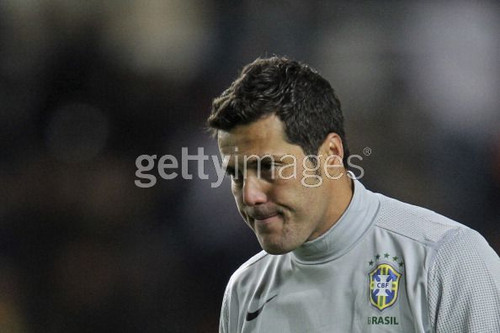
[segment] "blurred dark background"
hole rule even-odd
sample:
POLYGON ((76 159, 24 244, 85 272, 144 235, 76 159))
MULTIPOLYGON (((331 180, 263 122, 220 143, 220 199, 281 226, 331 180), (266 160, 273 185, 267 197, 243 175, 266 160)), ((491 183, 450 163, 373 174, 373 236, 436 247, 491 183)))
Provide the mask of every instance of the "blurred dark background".
POLYGON ((149 189, 136 187, 136 159, 140 154, 180 156, 182 146, 194 154, 199 146, 208 154, 217 155, 217 146, 204 129, 212 98, 223 92, 242 66, 259 56, 286 55, 313 65, 331 82, 343 103, 351 152, 364 158, 356 163, 365 169, 362 180, 369 189, 438 211, 480 231, 496 250, 500 251, 500 62, 500 4, 495 1, 365 1, 258 1, 128 0, 121 1, 73 0, 1 0, 0 9, 0 332, 215 332, 223 290, 231 272, 260 249, 252 233, 240 220, 226 180, 220 188, 210 187, 216 180, 213 164, 205 163, 211 179, 196 179, 196 162, 188 163, 193 179, 162 180, 155 168, 148 173, 157 176, 157 184, 149 189))

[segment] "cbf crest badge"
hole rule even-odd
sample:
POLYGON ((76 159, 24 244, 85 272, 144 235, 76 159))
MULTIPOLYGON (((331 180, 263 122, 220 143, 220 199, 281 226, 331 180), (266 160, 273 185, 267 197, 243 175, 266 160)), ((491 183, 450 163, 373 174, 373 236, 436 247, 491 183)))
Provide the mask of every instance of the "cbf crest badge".
POLYGON ((397 300, 401 275, 391 264, 385 263, 381 263, 374 268, 369 274, 370 292, 370 303, 381 311, 393 305, 397 300))

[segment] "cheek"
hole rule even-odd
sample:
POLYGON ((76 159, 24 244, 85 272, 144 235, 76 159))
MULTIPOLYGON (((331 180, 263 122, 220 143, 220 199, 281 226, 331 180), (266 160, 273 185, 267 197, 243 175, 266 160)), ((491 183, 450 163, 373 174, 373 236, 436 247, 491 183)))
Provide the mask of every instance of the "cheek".
POLYGON ((299 184, 285 188, 276 195, 283 200, 282 202, 288 209, 294 219, 303 220, 309 220, 309 217, 314 214, 319 202, 321 199, 319 188, 308 188, 299 184))
POLYGON ((295 215, 300 211, 303 210, 304 200, 305 196, 301 193, 302 189, 297 186, 292 180, 288 180, 278 186, 275 186, 272 190, 268 192, 268 199, 275 204, 283 209, 283 213, 289 218, 293 217, 295 215))

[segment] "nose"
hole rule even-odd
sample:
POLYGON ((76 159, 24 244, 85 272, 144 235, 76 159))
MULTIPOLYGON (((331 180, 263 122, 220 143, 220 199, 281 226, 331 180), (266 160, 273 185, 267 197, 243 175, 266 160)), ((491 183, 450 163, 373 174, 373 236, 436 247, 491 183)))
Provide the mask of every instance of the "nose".
POLYGON ((263 188, 264 186, 258 178, 253 176, 247 176, 243 183, 242 194, 243 203, 248 206, 253 206, 267 202, 267 196, 263 188))

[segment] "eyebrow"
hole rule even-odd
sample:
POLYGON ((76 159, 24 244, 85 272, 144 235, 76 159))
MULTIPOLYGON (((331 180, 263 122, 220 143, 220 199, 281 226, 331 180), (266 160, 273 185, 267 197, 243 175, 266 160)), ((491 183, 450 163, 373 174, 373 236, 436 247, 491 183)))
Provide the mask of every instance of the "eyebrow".
POLYGON ((257 166, 258 162, 264 163, 280 161, 281 161, 282 156, 283 157, 288 155, 270 155, 265 154, 265 155, 255 157, 257 158, 252 158, 246 161, 247 165, 247 167, 253 167, 257 166))
MULTIPOLYGON (((282 161, 280 160, 284 157, 289 155, 286 154, 282 155, 268 155, 266 154, 261 156, 257 156, 254 158, 248 159, 246 162, 246 167, 249 168, 254 168, 258 166, 258 162, 259 160, 261 164, 266 163, 278 161, 282 161)), ((236 168, 234 166, 228 165, 227 165, 226 169, 226 173, 231 175, 235 173, 236 168)), ((244 157, 240 159, 244 161, 244 157)))

